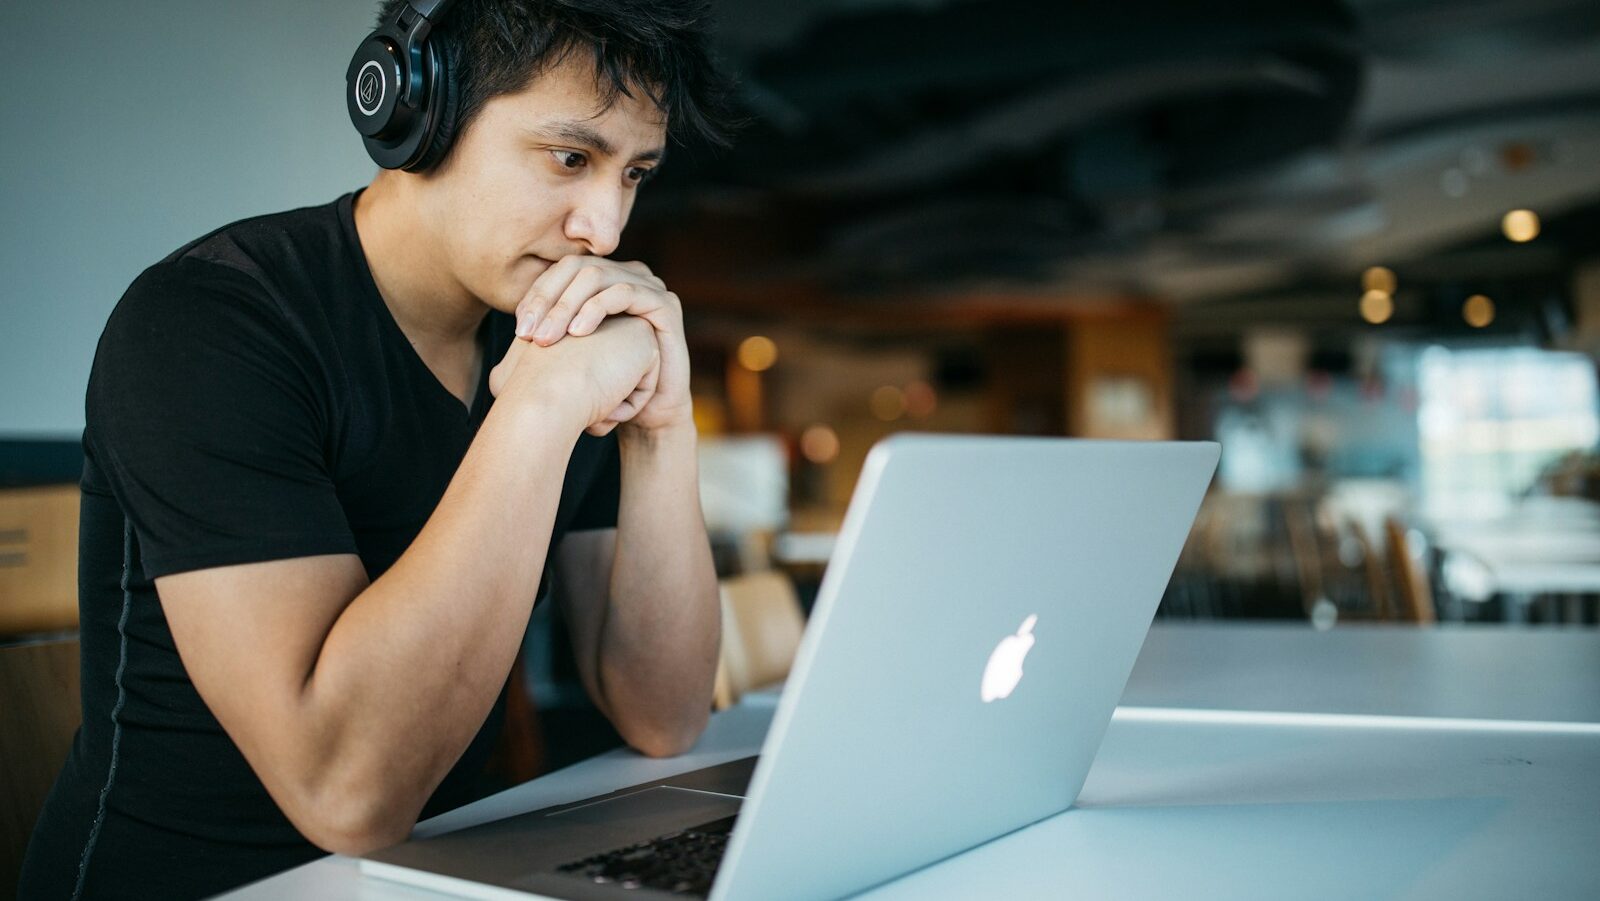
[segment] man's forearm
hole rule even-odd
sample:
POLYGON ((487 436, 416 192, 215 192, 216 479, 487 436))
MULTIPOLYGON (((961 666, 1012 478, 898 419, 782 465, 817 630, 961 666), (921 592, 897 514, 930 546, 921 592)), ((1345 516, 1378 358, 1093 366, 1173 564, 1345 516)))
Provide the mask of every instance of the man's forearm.
POLYGON ((622 460, 622 483, 615 557, 610 581, 609 606, 599 647, 600 684, 607 710, 619 731, 635 748, 658 756, 686 751, 702 731, 709 714, 721 627, 716 578, 699 499, 695 433, 691 422, 681 427, 645 433, 626 428, 619 431, 622 460))
POLYGON ((396 840, 408 831, 423 803, 476 734, 498 695, 516 653, 542 568, 561 488, 560 478, 579 430, 558 428, 552 412, 508 404, 495 406, 429 520, 410 547, 383 576, 356 597, 333 624, 305 686, 302 703, 312 719, 325 725, 319 769, 332 779, 328 801, 367 810, 353 822, 387 825, 396 840))

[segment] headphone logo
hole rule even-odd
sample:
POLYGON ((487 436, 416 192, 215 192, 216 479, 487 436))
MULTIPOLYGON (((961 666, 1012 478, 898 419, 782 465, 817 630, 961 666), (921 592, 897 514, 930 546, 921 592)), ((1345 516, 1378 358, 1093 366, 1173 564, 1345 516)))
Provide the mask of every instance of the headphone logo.
POLYGON ((385 87, 380 65, 377 61, 369 61, 361 68, 356 80, 356 95, 357 105, 363 114, 370 116, 377 112, 383 100, 385 87))

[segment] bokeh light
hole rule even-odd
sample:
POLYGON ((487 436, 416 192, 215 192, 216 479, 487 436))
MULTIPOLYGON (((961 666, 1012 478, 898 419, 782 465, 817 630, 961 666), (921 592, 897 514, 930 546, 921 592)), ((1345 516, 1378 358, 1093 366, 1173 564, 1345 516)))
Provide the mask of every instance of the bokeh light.
POLYGON ((887 385, 873 391, 869 403, 873 415, 880 420, 890 422, 900 419, 907 412, 907 402, 905 392, 897 386, 887 385))
POLYGON ((938 398, 935 389, 927 382, 920 380, 916 380, 907 384, 904 390, 907 413, 912 417, 918 419, 925 419, 933 414, 937 408, 938 398))
POLYGON ((821 465, 829 463, 836 459, 840 450, 840 440, 835 430, 825 424, 817 424, 804 429, 800 439, 800 449, 803 456, 812 463, 821 465))
POLYGON ((1361 299, 1359 309, 1361 317, 1368 323, 1376 325, 1386 322, 1392 317, 1394 310, 1393 299, 1389 293, 1378 290, 1368 290, 1361 299))
POLYGON ((1502 221, 1502 231, 1509 240, 1519 243, 1524 243, 1532 240, 1540 234, 1540 220, 1535 212, 1525 209, 1516 209, 1505 214, 1502 221))
POLYGON ((753 372, 761 372, 773 367, 778 357, 778 350, 776 344, 770 338, 758 335, 746 338, 740 344, 737 351, 737 358, 740 365, 753 372))
POLYGON ((1377 291, 1392 295, 1395 291, 1397 286, 1396 276, 1392 270, 1383 266, 1373 266, 1364 271, 1362 282, 1363 289, 1367 291, 1377 291))
POLYGON ((1495 317, 1495 306, 1490 298, 1479 293, 1468 298, 1463 305, 1462 314, 1465 321, 1474 328, 1483 328, 1492 323, 1495 317))

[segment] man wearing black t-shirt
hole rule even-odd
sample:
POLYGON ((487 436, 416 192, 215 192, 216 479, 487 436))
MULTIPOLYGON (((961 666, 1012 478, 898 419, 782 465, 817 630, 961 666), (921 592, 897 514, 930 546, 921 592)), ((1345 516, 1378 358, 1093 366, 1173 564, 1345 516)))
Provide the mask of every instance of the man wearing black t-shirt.
POLYGON ((699 3, 461 0, 433 33, 454 50, 459 90, 448 153, 427 172, 383 171, 364 189, 325 205, 237 222, 188 244, 143 273, 115 307, 96 354, 87 398, 80 568, 84 722, 32 839, 22 878, 23 898, 202 897, 331 852, 359 853, 402 840, 417 820, 464 802, 499 725, 499 697, 547 574, 588 692, 630 745, 648 755, 678 754, 692 744, 706 723, 720 627, 715 582, 699 499, 680 301, 642 264, 610 260, 642 179, 660 162, 670 122, 714 138, 722 82, 708 65, 699 3))

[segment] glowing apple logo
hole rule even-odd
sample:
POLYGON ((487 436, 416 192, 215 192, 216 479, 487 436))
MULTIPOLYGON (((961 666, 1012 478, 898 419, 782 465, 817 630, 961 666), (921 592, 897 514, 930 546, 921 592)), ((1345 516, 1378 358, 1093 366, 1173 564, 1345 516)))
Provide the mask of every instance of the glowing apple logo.
POLYGON ((1016 633, 1002 639, 990 656, 984 672, 981 688, 981 698, 986 703, 1008 697, 1023 677, 1023 660, 1036 642, 1032 632, 1037 619, 1037 615, 1029 615, 1016 633))

